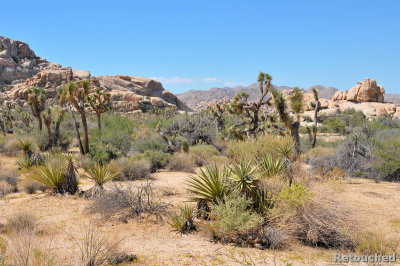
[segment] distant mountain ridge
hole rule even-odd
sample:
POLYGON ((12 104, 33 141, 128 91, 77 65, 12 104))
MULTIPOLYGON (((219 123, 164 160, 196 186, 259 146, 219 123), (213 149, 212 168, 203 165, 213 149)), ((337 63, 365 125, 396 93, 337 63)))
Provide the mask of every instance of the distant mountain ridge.
MULTIPOLYGON (((248 86, 227 87, 219 88, 215 87, 208 90, 190 90, 180 94, 177 94, 178 99, 184 103, 190 108, 194 110, 200 110, 208 107, 212 105, 216 102, 220 102, 225 100, 228 101, 232 99, 237 93, 245 92, 249 94, 249 100, 252 101, 256 100, 260 94, 259 87, 259 83, 254 83, 248 86)), ((321 85, 315 85, 304 91, 311 93, 313 88, 317 89, 320 98, 328 99, 332 99, 335 93, 338 89, 334 87, 325 87, 321 85)), ((384 94, 385 102, 390 102, 400 104, 400 94, 384 94)), ((292 87, 286 86, 279 86, 273 85, 274 88, 281 92, 284 90, 292 89, 292 87)))
MULTIPOLYGON (((254 83, 250 85, 245 87, 244 86, 216 88, 212 88, 209 90, 192 90, 185 92, 181 94, 177 94, 178 99, 185 103, 190 108, 194 110, 200 110, 206 108, 210 106, 216 102, 224 101, 224 100, 228 101, 232 99, 235 95, 239 93, 244 92, 249 94, 249 100, 253 101, 259 98, 260 92, 259 87, 259 83, 254 83)), ((332 98, 334 94, 338 89, 331 87, 326 88, 321 85, 316 85, 309 88, 306 92, 311 92, 312 88, 316 88, 319 92, 321 98, 332 98)), ((272 85, 275 89, 281 92, 284 90, 289 90, 293 88, 286 86, 280 86, 272 85)))

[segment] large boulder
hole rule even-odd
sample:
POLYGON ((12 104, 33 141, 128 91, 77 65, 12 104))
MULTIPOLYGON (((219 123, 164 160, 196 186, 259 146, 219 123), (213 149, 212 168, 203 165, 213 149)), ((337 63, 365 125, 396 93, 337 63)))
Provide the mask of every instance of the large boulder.
POLYGON ((337 91, 331 100, 336 101, 345 100, 349 101, 372 102, 384 102, 384 96, 385 91, 382 85, 377 85, 376 80, 366 78, 363 82, 357 82, 359 83, 347 91, 337 91))

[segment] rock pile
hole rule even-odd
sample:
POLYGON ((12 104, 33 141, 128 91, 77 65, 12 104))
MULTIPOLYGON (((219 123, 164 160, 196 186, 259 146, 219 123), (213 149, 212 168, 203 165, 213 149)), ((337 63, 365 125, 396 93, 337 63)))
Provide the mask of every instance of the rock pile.
POLYGON ((347 91, 337 91, 331 100, 336 101, 345 100, 349 101, 372 102, 384 102, 384 95, 385 91, 382 85, 377 85, 376 80, 366 78, 363 82, 357 82, 359 83, 347 91))

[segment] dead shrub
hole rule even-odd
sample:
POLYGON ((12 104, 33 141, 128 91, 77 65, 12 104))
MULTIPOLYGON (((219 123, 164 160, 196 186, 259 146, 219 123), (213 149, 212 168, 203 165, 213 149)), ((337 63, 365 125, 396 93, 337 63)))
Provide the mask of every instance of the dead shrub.
POLYGON ((186 172, 195 173, 194 165, 194 157, 187 155, 189 154, 183 153, 175 153, 170 159, 167 168, 172 171, 186 172))
POLYGON ((313 200, 302 205, 298 208, 296 214, 286 220, 284 227, 287 230, 299 240, 307 245, 318 246, 327 248, 348 249, 354 249, 354 244, 350 237, 350 226, 346 219, 347 216, 344 210, 332 204, 325 204, 313 200))
POLYGON ((9 183, 4 180, 0 180, 0 198, 1 198, 13 192, 14 192, 15 188, 9 184, 9 183))
POLYGON ((155 217, 156 221, 163 221, 163 215, 168 214, 168 204, 160 200, 160 197, 156 193, 153 186, 150 182, 145 182, 147 183, 136 186, 132 185, 123 187, 115 185, 111 190, 96 198, 94 200, 91 205, 87 209, 88 213, 93 214, 101 214, 104 219, 116 219, 124 222, 128 222, 128 219, 136 217, 141 218, 146 215, 155 217))
POLYGON ((48 188, 47 186, 35 180, 27 178, 21 184, 22 189, 28 194, 34 194, 38 191, 40 191, 45 192, 48 188))
POLYGON ((36 216, 33 215, 28 213, 22 212, 9 217, 8 220, 7 227, 8 231, 14 231, 18 232, 23 231, 34 231, 37 225, 37 220, 36 216))

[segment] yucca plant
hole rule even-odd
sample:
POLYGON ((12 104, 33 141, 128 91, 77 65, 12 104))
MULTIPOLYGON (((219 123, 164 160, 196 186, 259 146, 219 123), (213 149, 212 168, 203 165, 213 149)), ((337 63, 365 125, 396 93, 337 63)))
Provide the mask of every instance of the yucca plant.
POLYGON ((33 143, 32 142, 30 139, 20 139, 17 145, 19 149, 23 151, 25 155, 30 157, 32 153, 32 151, 31 151, 33 143))
POLYGON ((34 163, 31 158, 27 155, 24 155, 19 158, 18 159, 17 164, 20 169, 24 169, 26 170, 30 168, 34 165, 34 163))
POLYGON ((92 197, 96 194, 101 194, 104 189, 103 186, 104 184, 113 179, 117 176, 119 172, 110 168, 109 165, 105 164, 98 163, 94 163, 89 166, 84 170, 88 173, 88 178, 95 182, 95 186, 92 189, 92 197))
POLYGON ((190 199, 193 201, 199 201, 203 200, 207 202, 211 202, 216 203, 220 200, 223 200, 224 196, 228 195, 233 191, 225 184, 224 179, 226 178, 225 171, 220 172, 215 164, 214 166, 206 166, 205 169, 200 169, 200 173, 196 176, 191 176, 186 182, 187 187, 188 185, 187 191, 195 195, 190 199))
POLYGON ((242 161, 240 164, 229 168, 229 179, 230 179, 234 182, 235 186, 236 189, 242 194, 249 195, 253 193, 255 186, 255 182, 260 178, 257 174, 257 166, 253 167, 251 162, 242 161))
POLYGON ((66 169, 66 165, 64 161, 58 160, 50 160, 44 164, 33 167, 30 173, 32 178, 42 183, 52 189, 56 193, 63 193, 62 187, 65 176, 66 169))
POLYGON ((185 234, 191 231, 196 229, 196 228, 193 221, 194 215, 193 216, 194 211, 193 207, 186 205, 180 208, 180 213, 177 215, 171 215, 169 216, 170 220, 168 223, 177 231, 183 234, 185 234))
POLYGON ((276 148, 278 152, 283 158, 286 172, 288 176, 289 182, 289 186, 291 186, 293 181, 292 168, 292 164, 290 158, 290 156, 292 152, 292 150, 295 146, 296 145, 291 142, 288 142, 281 146, 277 146, 277 148, 276 148))
POLYGON ((285 162, 283 159, 279 158, 274 159, 270 154, 266 154, 259 158, 258 161, 258 166, 259 172, 262 177, 271 177, 284 173, 286 169, 285 162))

